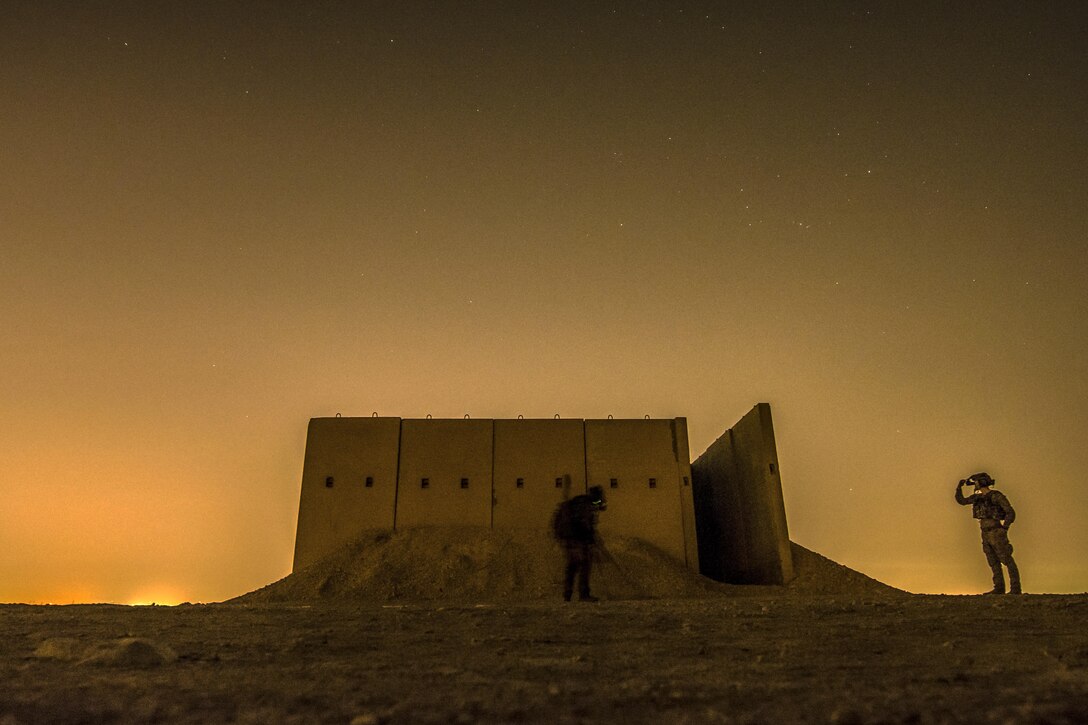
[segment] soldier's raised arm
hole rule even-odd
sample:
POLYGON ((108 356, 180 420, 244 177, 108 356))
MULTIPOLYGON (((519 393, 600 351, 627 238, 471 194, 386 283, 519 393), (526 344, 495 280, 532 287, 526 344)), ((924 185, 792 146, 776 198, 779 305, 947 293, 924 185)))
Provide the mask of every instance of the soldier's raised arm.
POLYGON ((960 480, 955 491, 955 501, 961 505, 968 505, 972 503, 972 498, 975 494, 965 497, 962 493, 962 487, 968 484, 968 480, 960 480))

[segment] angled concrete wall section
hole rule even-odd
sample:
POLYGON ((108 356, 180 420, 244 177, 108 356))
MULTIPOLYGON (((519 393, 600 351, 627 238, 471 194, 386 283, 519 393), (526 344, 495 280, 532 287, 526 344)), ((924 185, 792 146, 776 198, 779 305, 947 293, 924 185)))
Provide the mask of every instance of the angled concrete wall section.
POLYGON ((367 528, 393 528, 396 502, 400 418, 316 418, 309 421, 303 473, 293 567, 295 571, 331 553, 367 528))
POLYGON ((395 528, 431 525, 491 526, 492 473, 493 461, 493 421, 462 419, 404 419, 401 425, 400 466, 395 528))
POLYGON ((498 528, 533 528, 544 530, 550 525, 552 513, 559 502, 570 496, 586 492, 585 473, 585 446, 583 421, 579 419, 494 420, 493 527, 498 528))
POLYGON ((781 584, 793 579, 793 569, 770 406, 761 402, 714 443, 691 465, 701 573, 719 581, 741 584, 781 584))
POLYGON ((630 419, 624 420, 585 420, 585 445, 588 486, 599 485, 604 489, 608 508, 600 517, 599 526, 602 537, 606 540, 609 534, 636 536, 657 546, 694 569, 699 568, 696 547, 689 549, 684 527, 685 520, 693 518, 695 511, 685 512, 685 498, 682 491, 688 458, 686 420, 681 418, 670 420, 630 419))

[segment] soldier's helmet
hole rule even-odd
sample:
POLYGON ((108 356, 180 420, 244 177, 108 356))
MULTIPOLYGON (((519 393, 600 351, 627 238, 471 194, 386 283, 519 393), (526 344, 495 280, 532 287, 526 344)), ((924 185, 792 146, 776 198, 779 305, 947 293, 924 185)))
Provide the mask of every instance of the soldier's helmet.
POLYGON ((606 504, 602 486, 591 486, 588 490, 588 494, 594 506, 602 510, 606 508, 606 504))
POLYGON ((991 487, 995 484, 995 480, 986 472, 979 472, 969 477, 967 480, 973 483, 976 489, 986 487, 991 487))

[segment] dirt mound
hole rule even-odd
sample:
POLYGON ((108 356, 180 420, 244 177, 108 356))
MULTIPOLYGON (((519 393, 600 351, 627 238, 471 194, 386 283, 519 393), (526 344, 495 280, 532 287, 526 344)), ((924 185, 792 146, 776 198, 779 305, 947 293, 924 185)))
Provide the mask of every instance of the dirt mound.
MULTIPOLYGON (((481 601, 532 600, 556 597, 562 588, 563 552, 546 532, 460 527, 428 527, 401 530, 367 532, 332 555, 275 583, 231 601, 250 603, 343 599, 368 601, 419 600, 481 601)), ((719 585, 691 572, 655 547, 637 539, 610 536, 602 559, 595 564, 591 579, 594 595, 614 599, 708 596, 719 585)))
MULTIPOLYGON (((230 601, 240 603, 307 602, 322 600, 494 602, 550 599, 558 597, 562 588, 563 552, 546 532, 460 527, 426 527, 396 531, 369 531, 324 559, 277 582, 230 601)), ((612 536, 605 541, 607 547, 591 574, 593 594, 606 599, 694 598, 724 595, 802 593, 874 594, 897 591, 794 544, 797 578, 785 587, 743 586, 727 585, 699 576, 656 547, 636 538, 612 536)))
POLYGON ((838 563, 797 544, 790 542, 796 577, 786 587, 789 591, 804 594, 829 594, 853 596, 861 596, 885 594, 900 594, 904 592, 838 563))

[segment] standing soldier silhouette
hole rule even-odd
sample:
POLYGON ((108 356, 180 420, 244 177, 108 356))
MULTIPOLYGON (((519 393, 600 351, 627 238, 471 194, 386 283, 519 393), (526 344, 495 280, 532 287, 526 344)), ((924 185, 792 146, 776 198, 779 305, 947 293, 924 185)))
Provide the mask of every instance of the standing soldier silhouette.
POLYGON ((958 482, 954 499, 961 505, 971 505, 973 517, 979 520, 983 550, 993 575, 993 588, 989 594, 1005 594, 1005 585, 1002 564, 1008 569, 1010 594, 1021 594, 1021 585, 1018 568, 1013 558, 1013 548, 1008 539, 1008 529, 1015 519, 1015 512, 1004 494, 993 488, 995 481, 984 471, 958 482), (963 495, 962 488, 969 483, 974 485, 974 492, 967 496, 963 495))
POLYGON ((553 530, 556 538, 564 546, 566 558, 563 595, 566 602, 571 600, 576 574, 578 580, 579 600, 594 603, 599 600, 590 594, 590 575, 594 550, 597 544, 596 523, 598 512, 606 508, 603 491, 600 486, 589 487, 588 493, 573 497, 559 504, 553 518, 553 530))

